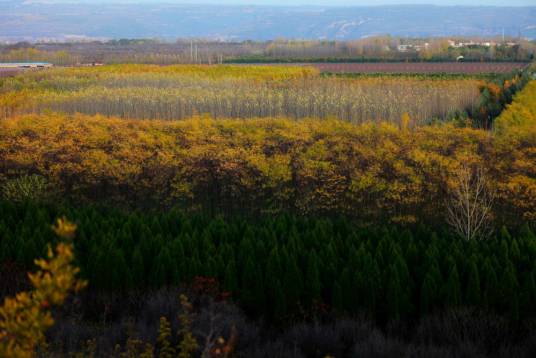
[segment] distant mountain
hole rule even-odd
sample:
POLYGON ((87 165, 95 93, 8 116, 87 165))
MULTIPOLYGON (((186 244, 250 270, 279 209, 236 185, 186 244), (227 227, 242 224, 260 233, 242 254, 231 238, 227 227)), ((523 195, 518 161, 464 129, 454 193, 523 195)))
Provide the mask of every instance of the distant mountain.
POLYGON ((92 3, 75 4, 40 1, 26 1, 0 0, 0 40, 13 40, 62 39, 86 37, 99 38, 144 38, 155 37, 169 39, 184 37, 196 37, 231 40, 265 40, 278 38, 313 39, 336 39, 345 40, 383 34, 398 36, 418 37, 463 35, 468 36, 495 36, 500 35, 519 36, 536 39, 536 7, 449 7, 426 5, 413 5, 362 7, 328 7, 312 6, 304 7, 237 6, 147 3, 128 4, 122 3, 92 3))

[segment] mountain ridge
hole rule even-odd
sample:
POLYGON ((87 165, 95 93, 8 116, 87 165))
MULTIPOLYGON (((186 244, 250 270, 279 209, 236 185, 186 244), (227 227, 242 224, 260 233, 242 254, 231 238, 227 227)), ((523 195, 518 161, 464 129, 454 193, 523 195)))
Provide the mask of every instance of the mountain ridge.
POLYGON ((381 35, 416 37, 455 36, 474 36, 489 37, 503 35, 536 39, 536 6, 522 7, 409 5, 395 5, 344 7, 314 6, 214 5, 202 5, 167 3, 139 3, 75 4, 69 3, 1 0, 3 10, 0 14, 0 41, 84 38, 201 38, 227 40, 268 40, 278 38, 346 40, 381 35))

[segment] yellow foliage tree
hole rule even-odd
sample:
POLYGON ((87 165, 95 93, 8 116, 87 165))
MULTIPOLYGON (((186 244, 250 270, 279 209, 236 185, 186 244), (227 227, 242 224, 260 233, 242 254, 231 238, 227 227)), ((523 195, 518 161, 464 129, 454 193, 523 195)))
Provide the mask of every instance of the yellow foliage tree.
POLYGON ((411 121, 409 114, 406 112, 404 112, 401 119, 401 128, 402 130, 406 130, 408 129, 410 124, 410 119, 411 121))
MULTIPOLYGON (((34 356, 36 347, 44 343, 46 330, 53 325, 54 320, 50 311, 50 306, 61 305, 69 293, 80 290, 85 286, 85 282, 76 278, 79 269, 72 265, 74 257, 72 243, 59 243, 53 251, 50 247, 46 259, 41 259, 34 261, 40 270, 35 273, 30 273, 29 278, 33 286, 33 290, 19 293, 13 298, 7 298, 0 310, 0 357, 24 358, 34 356)), ((77 226, 64 219, 59 219, 53 227, 57 235, 65 239, 73 238, 77 226)))
POLYGON ((533 80, 527 84, 523 90, 516 94, 513 101, 501 115, 495 120, 494 127, 496 133, 503 135, 517 128, 523 127, 523 131, 528 130, 528 127, 534 127, 536 124, 536 81, 533 80))

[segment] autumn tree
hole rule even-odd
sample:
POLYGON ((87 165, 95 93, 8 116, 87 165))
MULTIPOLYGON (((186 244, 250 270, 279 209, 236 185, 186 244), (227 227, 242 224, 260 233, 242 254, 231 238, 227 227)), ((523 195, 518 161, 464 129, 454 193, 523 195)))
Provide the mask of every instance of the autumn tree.
MULTIPOLYGON (((85 282, 75 278, 80 270, 72 265, 74 259, 73 244, 63 242, 58 244, 54 250, 49 247, 46 259, 41 259, 34 261, 40 270, 28 275, 34 290, 19 293, 13 298, 8 297, 0 309, 0 357, 33 357, 37 346, 44 344, 46 330, 55 323, 49 308, 63 304, 69 293, 78 291, 85 286, 85 282)), ((57 235, 65 239, 70 239, 74 237, 76 226, 65 219, 58 219, 53 228, 57 235)))

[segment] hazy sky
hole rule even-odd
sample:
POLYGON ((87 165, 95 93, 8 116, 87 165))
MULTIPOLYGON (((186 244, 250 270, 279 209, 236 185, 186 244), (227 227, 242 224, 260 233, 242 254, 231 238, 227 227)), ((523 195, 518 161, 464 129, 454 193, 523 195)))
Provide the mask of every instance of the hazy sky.
POLYGON ((139 2, 148 3, 176 3, 199 4, 234 4, 281 5, 316 5, 327 6, 331 5, 342 6, 361 6, 380 5, 403 4, 423 4, 446 5, 456 5, 477 6, 481 5, 496 6, 536 6, 536 0, 79 0, 42 0, 42 2, 97 3, 114 3, 112 2, 133 3, 139 2))
MULTIPOLYGON (((504 6, 530 6, 528 5, 536 6, 536 0, 513 0, 509 1, 501 0, 374 0, 376 1, 368 0, 293 0, 222 0, 218 1, 209 1, 215 3, 251 4, 282 5, 305 4, 310 5, 372 5, 395 4, 425 4, 448 5, 481 5, 504 6)), ((191 1, 192 3, 201 2, 203 1, 191 1)), ((159 2, 163 0, 155 0, 159 2)))

